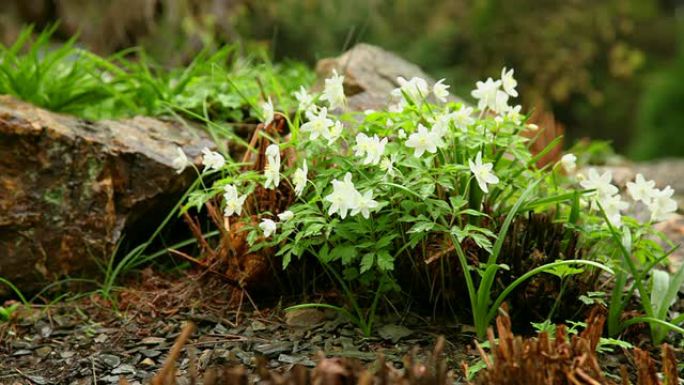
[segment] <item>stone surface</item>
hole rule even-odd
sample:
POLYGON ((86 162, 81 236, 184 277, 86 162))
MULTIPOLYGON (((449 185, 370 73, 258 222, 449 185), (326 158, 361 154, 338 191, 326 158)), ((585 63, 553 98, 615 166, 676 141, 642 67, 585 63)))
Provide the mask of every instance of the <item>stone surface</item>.
POLYGON ((323 89, 323 79, 329 77, 333 69, 345 76, 344 83, 345 93, 348 98, 349 107, 354 110, 360 111, 368 109, 380 109, 386 106, 389 101, 389 92, 398 87, 397 77, 401 76, 407 79, 417 76, 426 79, 431 88, 435 81, 416 65, 407 61, 395 54, 373 45, 360 43, 338 57, 322 59, 317 63, 316 71, 320 80, 314 89, 323 89))
MULTIPOLYGON (((105 261, 113 252, 124 231, 129 230, 129 238, 143 237, 154 229, 194 178, 189 167, 181 176, 171 166, 180 145, 191 160, 197 157, 204 146, 212 146, 201 130, 175 123, 140 117, 118 121, 89 122, 65 115, 49 112, 6 96, 0 96, 0 276, 10 280, 22 290, 29 292, 39 289, 49 282, 67 275, 72 277, 94 271, 96 263, 105 261)), ((0 297, 7 293, 7 288, 0 284, 0 297)))

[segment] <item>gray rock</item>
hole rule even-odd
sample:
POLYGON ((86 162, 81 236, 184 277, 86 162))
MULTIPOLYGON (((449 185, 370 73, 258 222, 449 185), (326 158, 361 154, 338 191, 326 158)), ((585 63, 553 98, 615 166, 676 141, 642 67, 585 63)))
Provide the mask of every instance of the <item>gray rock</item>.
POLYGON ((292 327, 311 328, 321 323, 327 319, 325 313, 317 309, 310 308, 306 309, 299 309, 286 312, 285 316, 286 324, 292 327))
MULTIPOLYGON (((0 276, 11 281, 26 293, 39 289, 62 276, 92 275, 98 271, 96 261, 103 263, 113 252, 124 231, 147 233, 163 220, 168 208, 193 180, 192 168, 178 176, 172 165, 178 146, 182 147, 190 159, 197 157, 203 147, 213 145, 200 130, 177 123, 141 117, 126 120, 91 122, 41 109, 7 96, 0 96, 0 215, 0 276)), ((0 287, 0 297, 7 295, 7 286, 0 287)))
MULTIPOLYGON (((314 88, 319 90, 323 88, 323 79, 329 77, 333 69, 345 76, 344 83, 345 94, 348 98, 349 107, 354 110, 361 111, 368 109, 380 109, 386 107, 389 101, 389 93, 398 86, 397 77, 401 76, 407 79, 417 76, 425 79, 431 87, 435 81, 426 74, 416 65, 407 61, 395 54, 376 46, 360 43, 338 57, 322 59, 317 63, 316 71, 320 80, 314 88)), ((459 101, 456 97, 452 100, 459 101)))
POLYGON ((111 371, 111 373, 116 375, 119 374, 133 374, 137 371, 136 370, 132 365, 126 364, 122 364, 116 368, 111 371))
POLYGON ((100 360, 109 368, 114 368, 118 367, 121 363, 121 359, 117 356, 109 354, 103 354, 100 356, 100 360))
POLYGON ((384 339, 392 341, 394 343, 396 343, 403 338, 413 335, 414 331, 403 326, 399 325, 390 324, 386 324, 378 329, 378 334, 384 339))
POLYGON ((146 357, 149 358, 154 358, 160 355, 161 353, 160 351, 156 350, 145 349, 141 349, 140 352, 141 353, 146 357))

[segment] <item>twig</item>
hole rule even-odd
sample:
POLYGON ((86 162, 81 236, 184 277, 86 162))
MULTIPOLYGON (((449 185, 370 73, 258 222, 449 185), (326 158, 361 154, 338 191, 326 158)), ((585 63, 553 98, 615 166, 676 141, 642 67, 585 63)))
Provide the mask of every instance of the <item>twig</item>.
POLYGON ((174 374, 175 362, 178 358, 183 347, 194 330, 195 326, 192 322, 186 322, 181 333, 176 340, 171 350, 168 355, 160 372, 152 379, 151 384, 154 385, 162 385, 173 384, 174 382, 167 380, 174 374))

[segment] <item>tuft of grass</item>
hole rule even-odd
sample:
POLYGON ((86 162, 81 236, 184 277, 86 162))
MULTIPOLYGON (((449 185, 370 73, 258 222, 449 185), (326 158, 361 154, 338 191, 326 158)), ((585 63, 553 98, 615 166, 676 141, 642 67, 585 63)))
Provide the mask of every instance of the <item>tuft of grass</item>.
POLYGON ((54 25, 39 33, 37 37, 33 38, 33 26, 23 29, 15 43, 8 47, 0 45, 0 93, 11 95, 41 107, 55 111, 78 114, 89 109, 92 105, 101 103, 111 97, 107 89, 100 86, 103 81, 96 61, 92 60, 91 55, 76 47, 76 36, 59 46, 53 47, 50 40, 58 25, 54 25))
POLYGON ((168 68, 156 63, 143 49, 131 48, 106 58, 76 47, 76 36, 61 44, 53 45, 52 40, 57 24, 39 32, 36 37, 32 26, 23 29, 18 39, 10 47, 0 46, 0 94, 7 94, 52 111, 67 113, 92 120, 129 117, 134 115, 157 116, 177 115, 192 120, 208 120, 230 122, 243 122, 255 116, 252 111, 269 95, 277 99, 280 104, 292 104, 290 95, 298 86, 312 83, 314 77, 313 72, 303 64, 295 62, 272 63, 264 51, 242 52, 239 45, 229 45, 215 51, 203 50, 187 66, 180 68, 168 68))

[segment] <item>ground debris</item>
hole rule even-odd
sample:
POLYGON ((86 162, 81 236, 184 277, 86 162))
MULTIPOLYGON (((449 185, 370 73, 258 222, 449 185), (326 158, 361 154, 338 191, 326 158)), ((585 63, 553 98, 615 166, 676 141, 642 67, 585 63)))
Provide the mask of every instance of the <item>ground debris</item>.
MULTIPOLYGON (((260 385, 339 385, 356 384, 361 385, 384 384, 411 385, 446 385, 454 382, 453 372, 447 370, 447 365, 443 355, 445 342, 444 338, 440 336, 433 351, 427 358, 425 363, 417 362, 415 358, 415 351, 404 359, 404 370, 399 370, 385 362, 383 355, 378 357, 374 372, 369 371, 360 360, 344 358, 327 358, 321 353, 318 358, 318 362, 312 370, 302 365, 295 365, 289 370, 282 373, 269 369, 267 360, 262 357, 257 360, 256 370, 252 373, 243 366, 226 366, 209 368, 204 374, 201 383, 205 385, 226 385, 255 383, 257 379, 260 385)), ((194 325, 187 323, 177 340, 162 369, 151 381, 151 385, 175 385, 182 383, 198 384, 199 380, 196 370, 190 370, 188 379, 178 379, 174 374, 175 362, 183 346, 194 329, 194 325)), ((128 381, 123 378, 119 381, 119 385, 128 385, 128 381)))
MULTIPOLYGON (((489 329, 488 338, 491 349, 491 357, 478 345, 481 356, 486 365, 485 369, 481 371, 471 385, 563 385, 567 384, 610 385, 618 384, 606 377, 600 367, 596 351, 603 329, 605 317, 599 307, 593 309, 586 323, 588 327, 580 334, 568 338, 565 325, 559 325, 554 339, 544 332, 533 338, 523 338, 512 333, 510 319, 505 312, 497 318, 496 325, 498 339, 495 339, 493 329, 489 329)), ((664 381, 658 376, 655 362, 648 352, 635 348, 633 352, 636 369, 637 385, 650 385, 679 384, 677 365, 672 348, 665 343, 662 348, 663 375, 664 381)), ((621 370, 622 380, 621 384, 631 384, 627 368, 623 366, 621 370)))

